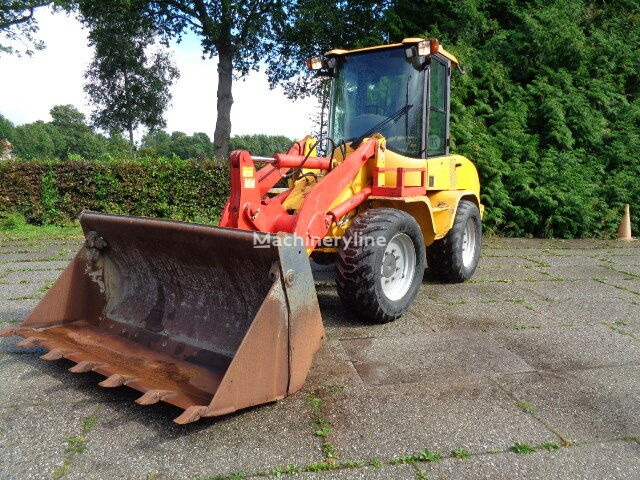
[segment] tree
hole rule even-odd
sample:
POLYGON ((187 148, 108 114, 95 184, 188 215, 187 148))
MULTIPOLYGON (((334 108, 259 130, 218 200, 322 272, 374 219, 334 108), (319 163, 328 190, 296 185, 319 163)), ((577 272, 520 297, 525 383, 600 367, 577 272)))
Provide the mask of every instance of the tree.
POLYGON ((0 35, 4 36, 5 40, 0 45, 0 52, 21 54, 23 48, 26 55, 32 55, 35 50, 40 50, 44 48, 44 44, 35 38, 35 34, 38 30, 37 22, 34 17, 35 10, 40 7, 49 5, 55 3, 51 0, 4 0, 0 6, 0 35), (17 48, 11 45, 17 43, 21 43, 23 47, 17 48), (8 40, 9 44, 3 43, 8 40))
POLYGON ((63 160, 68 159, 70 155, 77 155, 87 159, 94 159, 98 158, 103 154, 105 146, 105 138, 95 133, 85 120, 85 115, 79 111, 72 105, 56 105, 49 111, 53 121, 46 125, 49 131, 49 135, 54 144, 54 156, 63 160))
MULTIPOLYGON (((333 48, 344 48, 349 49, 379 44, 387 37, 386 26, 382 21, 386 10, 392 2, 388 0, 348 0, 337 2, 330 0, 297 0, 295 14, 288 17, 279 27, 276 33, 277 40, 268 61, 267 76, 272 87, 280 83, 289 98, 296 99, 311 96, 318 100, 317 109, 312 118, 317 125, 317 130, 312 133, 319 139, 326 138, 327 133, 330 77, 317 76, 315 72, 309 72, 306 68, 306 58, 320 55, 333 48)), ((328 147, 324 144, 319 144, 321 152, 328 147)))
POLYGON ((483 202, 487 207, 484 222, 488 230, 502 234, 568 237, 583 236, 615 231, 623 203, 637 201, 640 197, 640 183, 635 180, 638 170, 637 152, 640 146, 640 22, 638 0, 613 0, 609 2, 595 2, 591 0, 538 0, 530 2, 463 0, 395 0, 387 15, 392 42, 407 36, 438 38, 466 67, 467 75, 452 74, 451 117, 452 148, 475 161, 480 170, 483 202))
POLYGON ((101 23, 115 5, 130 4, 140 18, 150 22, 163 38, 180 38, 189 30, 200 37, 203 55, 218 57, 217 116, 214 135, 214 153, 218 158, 228 155, 231 130, 232 85, 234 76, 240 77, 252 70, 258 69, 262 61, 269 60, 269 75, 273 83, 289 80, 304 68, 304 55, 318 52, 318 47, 340 46, 349 47, 379 35, 370 20, 379 17, 386 1, 367 0, 360 2, 350 0, 338 2, 325 0, 254 0, 249 2, 241 0, 120 0, 108 2, 96 0, 79 0, 81 14, 92 29, 101 23), (308 39, 304 26, 312 27, 313 40, 308 39))
POLYGON ((235 136, 230 139, 230 144, 231 150, 248 150, 252 155, 261 156, 270 156, 276 153, 285 152, 291 147, 294 141, 284 136, 274 136, 257 134, 259 135, 249 135, 235 136))
POLYGON ((203 55, 218 56, 217 118, 214 136, 215 152, 216 156, 227 156, 231 128, 230 112, 233 101, 231 89, 235 69, 237 75, 243 75, 257 67, 259 62, 266 56, 271 48, 274 27, 276 23, 282 20, 285 14, 283 10, 284 0, 257 0, 249 2, 237 0, 153 0, 149 1, 137 0, 119 0, 108 2, 97 0, 79 0, 79 6, 83 17, 92 29, 101 23, 115 5, 132 4, 131 14, 136 11, 139 18, 146 19, 153 25, 156 31, 166 39, 173 37, 180 39, 185 32, 191 31, 200 37, 203 55))
POLYGON ((0 140, 7 140, 13 143, 13 137, 15 133, 15 128, 12 122, 7 119, 2 115, 0 113, 0 140))
POLYGON ((211 157, 213 153, 212 142, 206 133, 194 133, 191 137, 182 132, 172 132, 171 137, 172 145, 171 149, 172 153, 183 159, 194 159, 203 160, 211 157))
POLYGON ((47 124, 41 121, 16 127, 14 137, 14 151, 15 155, 22 158, 34 160, 37 159, 47 159, 53 157, 55 146, 47 128, 47 124))
POLYGON ((152 25, 138 14, 138 9, 136 3, 122 2, 115 2, 112 6, 101 13, 101 22, 93 23, 89 37, 90 43, 95 49, 94 59, 85 73, 87 80, 85 89, 95 106, 91 116, 93 124, 108 131, 127 131, 132 152, 134 147, 133 131, 141 125, 151 130, 166 126, 163 114, 172 98, 168 88, 179 75, 168 54, 158 46, 152 49, 155 41, 155 32, 152 25))
POLYGON ((290 98, 298 98, 310 95, 320 98, 325 87, 325 78, 316 78, 315 73, 306 71, 306 58, 320 55, 331 49, 338 48, 348 49, 373 45, 381 43, 386 36, 385 25, 382 21, 391 0, 346 0, 338 2, 334 0, 297 0, 295 4, 295 13, 288 16, 286 20, 277 26, 276 41, 268 60, 269 64, 267 75, 271 85, 282 84, 290 98))

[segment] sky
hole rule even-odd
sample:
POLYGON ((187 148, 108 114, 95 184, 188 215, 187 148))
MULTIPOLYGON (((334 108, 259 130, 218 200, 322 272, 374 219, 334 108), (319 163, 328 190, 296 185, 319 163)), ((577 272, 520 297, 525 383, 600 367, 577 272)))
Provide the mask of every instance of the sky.
MULTIPOLYGON (((39 28, 38 38, 45 42, 46 48, 30 57, 0 54, 0 113, 17 125, 38 120, 50 121, 49 111, 53 105, 72 104, 89 117, 91 106, 83 90, 84 72, 92 59, 92 49, 87 46, 87 30, 72 16, 42 8, 36 12, 39 28)), ((235 81, 233 89, 234 103, 232 109, 232 135, 257 134, 284 135, 293 139, 302 138, 314 129, 310 118, 316 109, 314 101, 310 99, 295 101, 288 100, 280 88, 270 90, 263 71, 250 73, 244 80, 235 81)), ((216 116, 217 58, 202 60, 198 39, 190 34, 180 44, 172 45, 173 59, 182 75, 172 87, 173 101, 165 115, 168 131, 182 131, 188 134, 204 132, 213 138, 216 116)))

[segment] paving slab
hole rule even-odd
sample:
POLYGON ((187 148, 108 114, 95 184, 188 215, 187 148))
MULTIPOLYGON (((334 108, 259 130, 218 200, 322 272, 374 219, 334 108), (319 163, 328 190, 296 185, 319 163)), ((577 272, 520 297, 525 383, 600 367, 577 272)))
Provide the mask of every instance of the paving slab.
POLYGON ((307 465, 321 461, 323 457, 317 437, 313 435, 307 403, 302 395, 295 395, 279 402, 250 409, 217 419, 205 419, 182 427, 171 421, 177 409, 160 404, 149 407, 138 406, 132 402, 110 403, 101 406, 99 423, 89 437, 86 453, 76 459, 67 479, 124 479, 154 477, 178 479, 211 477, 237 472, 253 473, 287 465, 307 465))
POLYGON ((336 447, 340 458, 365 461, 389 459, 413 454, 427 449, 445 454, 457 448, 465 448, 471 451, 504 450, 517 441, 537 443, 558 438, 534 418, 518 409, 514 400, 489 379, 468 380, 451 378, 445 382, 384 385, 353 391, 347 388, 343 392, 331 396, 325 401, 327 416, 331 424, 331 441, 336 447))
POLYGON ((538 266, 526 266, 502 267, 498 264, 491 267, 486 267, 481 264, 474 274, 472 278, 468 283, 497 282, 504 283, 508 283, 524 281, 537 281, 549 280, 549 276, 537 271, 538 266))
POLYGON ((501 373, 521 373, 535 370, 518 356, 510 352, 483 333, 470 330, 456 330, 445 332, 439 332, 428 335, 350 339, 341 342, 363 381, 367 385, 397 384, 423 381, 445 383, 452 378, 456 379, 481 376, 491 376, 501 373))
POLYGON ((140 395, 129 389, 123 389, 114 395, 114 390, 102 388, 96 385, 105 378, 95 373, 74 374, 67 370, 76 363, 64 359, 53 362, 42 360, 38 357, 47 351, 40 348, 23 348, 14 346, 19 337, 3 338, 0 343, 0 393, 0 407, 16 407, 34 405, 47 405, 70 404, 82 401, 120 402, 127 398, 132 401, 140 395))
POLYGON ((613 262, 617 265, 622 266, 640 266, 640 257, 636 252, 622 255, 621 254, 617 255, 611 255, 606 257, 607 261, 613 262))
POLYGON ((0 321, 9 322, 21 321, 31 312, 40 299, 16 300, 4 300, 0 299, 0 321))
POLYGON ((494 268, 498 269, 511 268, 517 268, 534 267, 540 264, 534 259, 513 256, 505 257, 504 256, 496 257, 484 256, 479 263, 478 268, 485 268, 489 269, 494 268))
POLYGON ((424 466, 429 480, 483 480, 487 479, 498 480, 509 480, 524 478, 531 480, 546 479, 630 480, 640 478, 640 445, 629 442, 611 442, 577 446, 561 449, 551 452, 542 451, 529 454, 499 453, 500 454, 473 456, 464 460, 456 459, 448 459, 435 463, 424 466))
POLYGON ((56 280, 62 272, 62 270, 32 270, 30 271, 11 271, 2 277, 2 281, 9 283, 18 283, 22 281, 33 283, 38 283, 41 285, 56 280))
POLYGON ((0 300, 17 300, 30 299, 35 296, 40 297, 43 293, 40 291, 43 286, 42 284, 34 283, 14 283, 10 284, 0 284, 0 300))
POLYGON ((336 339, 329 339, 324 344, 315 357, 313 364, 302 391, 311 392, 322 388, 331 387, 343 387, 347 386, 354 387, 363 387, 364 383, 352 363, 341 342, 336 339))
MULTIPOLYGON (((290 478, 388 479, 416 479, 416 468, 428 470, 428 478, 619 478, 638 478, 638 445, 620 439, 639 436, 638 399, 640 395, 640 296, 628 290, 640 291, 640 245, 596 240, 489 239, 474 281, 454 286, 434 281, 427 272, 419 296, 407 314, 394 323, 370 325, 344 309, 333 287, 318 287, 318 298, 329 338, 316 357, 303 391, 288 399, 218 419, 208 419, 181 428, 170 421, 181 411, 163 403, 142 408, 132 402, 140 394, 128 388, 104 389, 96 384, 104 378, 96 374, 71 374, 68 361, 46 362, 38 358, 45 350, 16 348, 17 338, 0 339, 0 478, 48 478, 64 459, 67 439, 81 432, 82 420, 98 411, 99 424, 87 436, 87 451, 74 456, 66 479, 181 479, 208 478, 243 471, 250 475, 289 465, 303 467, 323 460, 322 439, 314 435, 306 393, 313 392, 323 397, 322 414, 332 426, 329 437, 341 461, 387 460, 428 449, 447 454, 455 448, 465 448, 475 454, 467 460, 444 459, 434 464, 369 466, 295 475, 290 478), (560 437, 580 442, 577 447, 528 455, 505 453, 514 442, 562 441, 560 437), (526 413, 517 402, 529 402, 534 413, 526 413)), ((0 297, 38 289, 58 276, 68 261, 30 261, 55 255, 71 258, 81 242, 2 242, 0 253, 0 297)), ((0 300, 0 327, 23 319, 39 300, 0 300)), ((315 273, 322 285, 332 285, 331 271, 320 266, 315 273)))
POLYGON ((417 477, 415 468, 409 465, 385 465, 380 467, 375 467, 367 466, 359 468, 353 468, 337 470, 333 470, 315 473, 304 473, 284 477, 287 478, 306 480, 368 480, 415 480, 417 477))
POLYGON ((616 266, 615 268, 619 270, 620 271, 625 272, 632 275, 636 278, 640 278, 640 266, 616 266))
POLYGON ((565 438, 579 442, 606 441, 638 436, 640 431, 640 418, 637 407, 640 396, 640 369, 637 364, 623 366, 567 371, 550 371, 513 375, 501 375, 498 380, 504 389, 520 401, 530 403, 538 418, 565 438))
MULTIPOLYGON (((420 295, 423 300, 425 295, 429 298, 439 303, 455 305, 463 302, 470 303, 485 302, 493 300, 511 300, 523 298, 525 285, 529 285, 529 282, 520 282, 516 283, 506 282, 467 282, 454 284, 435 281, 424 281, 420 291, 420 295)), ((536 284, 540 282, 531 282, 536 284)))
POLYGON ((18 262, 0 263, 0 275, 5 274, 8 270, 15 271, 45 270, 63 270, 69 262, 65 260, 53 260, 49 261, 39 260, 38 261, 18 262))
POLYGON ((440 331, 464 329, 470 329, 485 332, 497 328, 511 328, 536 327, 562 324, 563 322, 552 319, 537 312, 528 304, 526 299, 519 298, 514 301, 498 300, 488 301, 480 299, 473 301, 448 305, 438 304, 424 297, 418 297, 415 303, 415 316, 421 319, 434 331, 440 331))
POLYGON ((420 307, 415 305, 402 317, 394 322, 382 324, 373 324, 366 322, 344 307, 334 288, 330 287, 317 288, 317 296, 327 334, 329 339, 354 338, 365 336, 399 336, 424 332, 433 331, 428 321, 431 317, 420 312, 420 307))
POLYGON ((640 305, 634 303, 634 299, 620 300, 612 299, 608 300, 592 299, 584 298, 586 299, 567 299, 559 301, 547 300, 543 299, 539 300, 532 299, 528 300, 535 311, 556 321, 562 324, 593 324, 605 322, 623 322, 635 319, 640 318, 640 305))
POLYGON ((537 369, 578 369, 630 364, 640 365, 640 343, 629 337, 622 336, 617 332, 606 326, 597 324, 592 326, 581 326, 553 328, 510 330, 502 329, 489 332, 488 336, 512 353, 518 356, 537 369))
POLYGON ((572 266, 599 266, 603 265, 603 261, 601 258, 593 256, 569 255, 541 255, 537 256, 531 255, 523 257, 533 262, 534 262, 540 266, 547 267, 572 266))
POLYGON ((96 405, 80 403, 71 405, 57 405, 53 408, 47 405, 25 406, 18 408, 0 408, 0 478, 8 480, 40 480, 52 478, 53 472, 63 464, 67 447, 67 440, 81 434, 84 419, 95 414, 96 405))
POLYGON ((556 301, 575 299, 603 300, 622 299, 631 301, 639 297, 637 294, 617 288, 613 285, 590 279, 570 282, 535 282, 524 284, 519 284, 523 295, 529 297, 537 295, 542 298, 549 298, 556 301))
POLYGON ((598 278, 610 281, 630 281, 635 279, 636 277, 609 267, 610 266, 560 266, 558 267, 540 267, 538 270, 546 276, 552 278, 573 280, 571 279, 592 280, 598 278))

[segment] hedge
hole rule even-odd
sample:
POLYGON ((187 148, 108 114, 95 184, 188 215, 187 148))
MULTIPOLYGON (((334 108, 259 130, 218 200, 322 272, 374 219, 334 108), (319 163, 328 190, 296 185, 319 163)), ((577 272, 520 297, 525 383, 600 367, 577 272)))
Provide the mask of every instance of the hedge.
POLYGON ((83 210, 94 210, 103 212, 165 218, 206 223, 216 222, 229 193, 229 174, 227 165, 206 161, 169 160, 160 158, 135 161, 29 161, 13 160, 0 163, 0 213, 16 213, 22 215, 29 224, 72 224, 83 210))

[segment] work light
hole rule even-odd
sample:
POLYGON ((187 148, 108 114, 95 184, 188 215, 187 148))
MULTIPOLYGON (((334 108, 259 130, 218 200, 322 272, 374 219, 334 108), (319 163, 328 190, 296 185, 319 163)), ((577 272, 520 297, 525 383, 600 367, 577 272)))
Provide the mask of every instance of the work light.
POLYGON ((308 70, 319 70, 323 68, 325 63, 323 57, 321 56, 315 56, 317 57, 313 57, 307 58, 306 63, 308 70))

